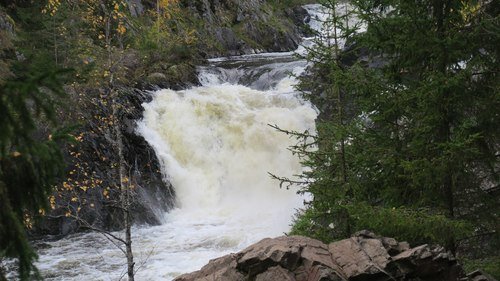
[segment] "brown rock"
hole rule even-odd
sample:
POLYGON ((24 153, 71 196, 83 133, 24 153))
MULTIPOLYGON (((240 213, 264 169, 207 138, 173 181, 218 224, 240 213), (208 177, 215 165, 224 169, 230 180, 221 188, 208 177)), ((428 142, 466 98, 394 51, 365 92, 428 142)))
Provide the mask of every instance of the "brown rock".
POLYGON ((357 278, 359 276, 370 275, 374 276, 387 275, 384 270, 389 262, 390 257, 380 240, 369 238, 354 237, 329 244, 329 250, 335 263, 339 265, 346 278, 349 279, 357 278))
POLYGON ((300 236, 286 236, 270 239, 264 239, 238 253, 225 256, 211 261, 200 270, 189 274, 183 275, 174 280, 181 281, 208 280, 236 281, 243 280, 268 281, 387 281, 391 280, 404 281, 456 281, 460 280, 471 281, 496 281, 479 273, 465 276, 461 268, 453 256, 442 247, 433 247, 426 245, 410 248, 408 243, 397 241, 391 238, 379 237, 369 231, 363 231, 350 238, 326 245, 320 241, 300 236))
POLYGON ((192 280, 205 281, 211 281, 215 280, 220 281, 243 281, 247 279, 242 274, 236 270, 236 261, 239 255, 237 254, 231 254, 212 260, 200 270, 192 273, 181 275, 174 280, 181 281, 188 281, 192 280))
POLYGON ((277 265, 292 271, 297 268, 302 249, 308 243, 314 243, 314 240, 306 237, 294 236, 287 237, 283 236, 274 239, 266 238, 242 251, 244 254, 238 261, 238 270, 245 272, 250 276, 254 276, 264 271, 268 268, 277 265))
POLYGON ((279 266, 275 266, 268 269, 264 272, 256 276, 255 281, 268 281, 275 280, 292 281, 296 281, 296 280, 293 273, 279 266))
MULTIPOLYGON (((312 267, 307 271, 306 279, 302 279, 305 281, 342 281, 347 280, 339 275, 336 271, 323 265, 316 265, 312 267)), ((296 281, 299 281, 298 277, 296 281)))

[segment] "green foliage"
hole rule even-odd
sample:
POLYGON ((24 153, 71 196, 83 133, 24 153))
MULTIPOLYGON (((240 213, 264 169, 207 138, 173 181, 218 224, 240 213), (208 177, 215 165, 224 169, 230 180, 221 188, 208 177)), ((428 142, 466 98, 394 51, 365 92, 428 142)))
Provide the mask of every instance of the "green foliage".
POLYGON ((339 221, 348 221, 352 230, 356 230, 369 229, 380 235, 389 237, 393 237, 401 241, 408 241, 413 245, 417 245, 432 242, 434 243, 445 244, 452 239, 457 240, 472 232, 471 225, 464 221, 449 220, 444 215, 438 214, 433 214, 428 210, 418 210, 405 207, 395 208, 391 208, 374 206, 364 203, 357 203, 333 207, 327 210, 318 211, 317 209, 309 208, 299 215, 294 222, 291 234, 310 236, 325 242, 331 242, 340 239, 345 238, 346 234, 341 224, 339 227, 339 221), (344 217, 344 220, 339 220, 339 217, 344 217))
POLYGON ((480 269, 489 274, 493 277, 497 279, 497 280, 500 279, 500 256, 491 256, 493 257, 489 257, 482 259, 466 259, 462 260, 464 269, 467 271, 465 272, 471 272, 475 270, 480 269))
POLYGON ((29 244, 25 231, 25 223, 28 227, 31 223, 30 215, 35 214, 47 207, 47 199, 50 194, 56 178, 63 171, 63 159, 58 142, 67 137, 67 132, 63 130, 52 130, 56 124, 56 108, 64 94, 60 77, 63 73, 53 65, 42 59, 34 60, 27 59, 23 61, 10 65, 11 76, 0 84, 0 257, 17 258, 19 263, 19 277, 23 280, 39 277, 33 263, 37 256, 29 244))
POLYGON ((322 241, 328 243, 334 241, 336 236, 332 235, 332 230, 330 227, 329 220, 324 220, 326 216, 322 216, 316 212, 311 208, 309 208, 297 214, 293 222, 292 228, 289 234, 292 235, 299 235, 311 237, 322 241), (323 221, 323 225, 319 222, 323 221))
POLYGON ((450 241, 457 240, 472 232, 471 226, 464 221, 452 220, 441 214, 432 214, 430 210, 421 210, 404 207, 397 208, 377 207, 365 204, 356 204, 358 205, 348 206, 349 213, 354 221, 355 229, 370 229, 382 235, 394 237, 399 240, 405 240, 415 245, 431 242, 445 245, 450 241), (370 217, 365 215, 370 213, 370 217))
POLYGON ((491 124, 499 123, 497 109, 500 105, 498 70, 498 48, 492 47, 500 43, 498 10, 492 4, 462 1, 452 1, 445 5, 444 1, 353 1, 349 12, 338 8, 340 1, 328 0, 321 3, 330 8, 330 17, 325 24, 330 33, 317 37, 317 44, 311 49, 307 58, 314 66, 300 84, 305 96, 322 110, 317 124, 318 134, 313 136, 292 132, 300 141, 292 150, 302 157, 304 165, 312 168, 301 176, 301 182, 282 180, 291 184, 300 184, 305 192, 312 193, 313 199, 296 220, 292 232, 311 235, 326 241, 341 239, 361 229, 369 229, 381 234, 416 243, 440 243, 454 250, 458 241, 464 241, 470 236, 492 231, 498 235, 498 160, 497 153, 499 129, 491 124), (360 19, 367 25, 367 32, 357 34, 351 20, 354 16, 360 19), (348 49, 340 51, 337 44, 344 40, 351 43, 348 49), (368 67, 369 63, 378 60, 375 67, 368 67), (352 60, 360 55, 364 56, 362 60, 352 60), (483 38, 477 34, 489 34, 483 38))

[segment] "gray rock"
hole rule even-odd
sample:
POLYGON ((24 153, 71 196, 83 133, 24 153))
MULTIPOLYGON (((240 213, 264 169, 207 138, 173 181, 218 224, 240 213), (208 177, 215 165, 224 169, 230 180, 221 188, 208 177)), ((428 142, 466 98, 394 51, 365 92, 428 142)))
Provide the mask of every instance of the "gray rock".
POLYGON ((468 279, 468 280, 475 281, 497 281, 493 277, 486 273, 481 270, 477 270, 467 275, 468 279))
POLYGON ((14 35, 14 23, 12 19, 6 14, 1 11, 0 12, 0 31, 5 31, 8 33, 12 36, 14 35))
POLYGON ((163 84, 167 82, 167 78, 165 74, 157 72, 153 73, 152 73, 147 76, 146 81, 151 84, 159 85, 163 84))
POLYGON ((137 17, 138 16, 143 15, 144 11, 144 7, 141 0, 126 0, 127 3, 131 14, 133 17, 137 17))
POLYGON ((305 22, 308 16, 307 11, 300 7, 290 8, 283 10, 275 9, 274 5, 262 0, 248 0, 244 1, 236 0, 201 0, 197 1, 183 1, 188 10, 192 12, 193 16, 203 21, 204 30, 200 30, 201 36, 200 44, 203 48, 203 55, 209 57, 238 55, 255 53, 257 50, 274 52, 281 51, 290 51, 296 49, 301 40, 301 34, 305 34, 307 30, 305 22))

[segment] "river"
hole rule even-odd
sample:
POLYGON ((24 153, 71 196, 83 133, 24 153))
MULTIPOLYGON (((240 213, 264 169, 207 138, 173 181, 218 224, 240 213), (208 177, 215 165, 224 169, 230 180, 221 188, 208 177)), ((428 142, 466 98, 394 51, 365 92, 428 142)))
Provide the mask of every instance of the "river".
MULTIPOLYGON (((171 181, 176 193, 177 207, 168 213, 162 214, 163 224, 156 226, 134 226, 132 230, 137 273, 136 280, 170 280, 181 274, 199 269, 211 259, 232 252, 236 252, 263 238, 279 236, 289 231, 293 216, 297 209, 302 207, 304 198, 298 195, 295 190, 280 189, 278 182, 270 177, 268 173, 289 177, 301 173, 303 168, 298 158, 286 149, 296 141, 268 126, 276 125, 283 129, 314 132, 317 112, 309 102, 303 100, 293 87, 298 81, 289 74, 299 75, 306 67, 306 61, 297 59, 293 52, 285 53, 271 53, 212 59, 207 66, 199 67, 200 86, 180 91, 165 89, 155 92, 153 100, 144 106, 144 119, 139 122, 137 131, 152 145, 161 163, 165 180, 171 181)), ((126 272, 126 261, 123 253, 101 235, 94 233, 72 235, 57 241, 43 243, 38 249, 40 257, 37 266, 46 280, 119 280, 126 272)), ((311 26, 318 29, 319 23, 315 18, 319 11, 318 5, 305 6, 312 15, 311 26)), ((304 39, 304 45, 310 44, 310 39, 304 39)), ((305 52, 303 45, 296 52, 305 52)))

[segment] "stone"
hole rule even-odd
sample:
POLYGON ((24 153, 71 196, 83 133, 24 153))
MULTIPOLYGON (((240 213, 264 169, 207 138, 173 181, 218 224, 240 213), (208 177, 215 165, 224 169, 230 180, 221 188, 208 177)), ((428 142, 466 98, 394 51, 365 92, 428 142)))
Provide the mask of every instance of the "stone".
POLYGON ((270 266, 279 265, 289 270, 294 270, 298 265, 301 252, 301 240, 304 237, 293 236, 288 239, 284 237, 280 237, 273 239, 267 238, 249 247, 243 251, 244 253, 242 257, 238 260, 238 269, 246 273, 251 276, 254 276, 264 271, 270 266))
POLYGON ((466 276, 454 257, 442 247, 425 245, 412 248, 405 242, 399 242, 392 238, 380 237, 370 232, 364 231, 356 233, 353 237, 332 243, 328 245, 310 238, 298 236, 285 236, 274 238, 266 238, 250 246, 236 254, 232 254, 211 261, 200 270, 177 277, 176 281, 213 280, 298 281, 387 281, 391 280, 426 281, 496 281, 481 272, 476 272, 466 276))
POLYGON ((277 10, 275 4, 271 4, 261 0, 226 0, 222 1, 212 0, 199 0, 197 1, 185 1, 185 5, 195 18, 199 18, 204 23, 201 38, 206 37, 212 44, 201 43, 207 48, 203 48, 204 55, 209 57, 243 55, 263 51, 273 52, 280 51, 291 51, 296 49, 301 40, 301 35, 305 35, 310 30, 305 22, 310 18, 306 10, 298 5, 277 10))
POLYGON ((208 264, 198 271, 193 273, 182 275, 174 280, 181 281, 187 281, 191 280, 204 281, 210 281, 214 280, 223 281, 241 281, 245 280, 244 275, 238 272, 235 267, 236 261, 239 255, 235 254, 231 254, 215 259, 211 260, 208 264))
POLYGON ((437 246, 432 247, 425 244, 423 245, 409 249, 393 257, 392 258, 392 264, 398 270, 400 275, 405 276, 409 275, 410 272, 414 277, 424 278, 427 280, 458 280, 465 275, 463 271, 452 254, 446 251, 443 247, 437 246))
POLYGON ((275 266, 268 269, 264 272, 256 276, 255 281, 266 281, 275 280, 292 281, 296 281, 296 279, 293 273, 279 266, 275 266))
POLYGON ((385 275, 384 270, 383 270, 389 262, 390 257, 383 245, 381 241, 377 239, 357 237, 354 237, 329 244, 329 250, 335 263, 339 265, 347 279, 356 278, 363 275, 385 275))
POLYGON ((130 12, 133 17, 137 17, 143 15, 144 13, 144 7, 141 1, 142 0, 126 0, 130 12))
POLYGON ((496 281, 493 277, 486 273, 481 270, 477 270, 472 272, 467 275, 468 280, 473 281, 496 281))
POLYGON ((157 72, 155 72, 150 74, 149 74, 146 79, 147 82, 151 84, 159 85, 163 84, 167 82, 167 78, 165 74, 157 72))

